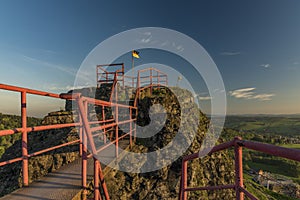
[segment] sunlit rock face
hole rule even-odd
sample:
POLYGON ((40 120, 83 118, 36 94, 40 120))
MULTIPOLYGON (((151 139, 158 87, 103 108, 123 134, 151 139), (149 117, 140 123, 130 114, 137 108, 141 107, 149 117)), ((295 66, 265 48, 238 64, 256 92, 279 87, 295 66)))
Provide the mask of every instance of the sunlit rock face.
MULTIPOLYGON (((178 133, 179 128, 185 139, 181 142, 192 140, 191 144, 184 155, 188 155, 199 151, 210 121, 198 108, 194 102, 192 94, 186 90, 178 88, 167 89, 167 87, 159 90, 153 91, 152 96, 148 91, 144 91, 140 96, 138 107, 138 120, 137 124, 141 126, 147 126, 151 121, 151 117, 149 117, 150 108, 156 104, 160 104, 166 112, 166 119, 155 122, 157 127, 163 126, 156 134, 148 138, 138 138, 136 143, 130 150, 131 152, 142 153, 153 152, 164 147, 169 144, 178 133), (188 126, 191 124, 196 124, 196 126, 188 126), (189 117, 181 117, 186 114, 189 117), (192 120, 199 120, 199 124, 198 122, 192 120)), ((111 199, 155 199, 178 199, 181 173, 181 166, 182 156, 173 163, 157 171, 145 173, 130 173, 114 170, 105 179, 110 193, 111 199)), ((234 176, 233 159, 227 155, 227 151, 223 151, 206 157, 189 162, 188 179, 189 186, 202 186, 232 184, 234 181, 234 176)), ((233 199, 235 195, 233 190, 219 190, 221 191, 203 192, 189 192, 189 199, 229 199, 233 199)), ((135 158, 126 155, 119 164, 128 169, 137 167, 146 168, 149 163, 147 159, 141 160, 131 160, 135 158)), ((167 155, 156 154, 156 162, 150 162, 154 165, 159 162, 163 162, 168 160, 168 156, 172 156, 175 152, 169 151, 167 155)), ((179 143, 174 143, 174 145, 182 145, 179 143)))

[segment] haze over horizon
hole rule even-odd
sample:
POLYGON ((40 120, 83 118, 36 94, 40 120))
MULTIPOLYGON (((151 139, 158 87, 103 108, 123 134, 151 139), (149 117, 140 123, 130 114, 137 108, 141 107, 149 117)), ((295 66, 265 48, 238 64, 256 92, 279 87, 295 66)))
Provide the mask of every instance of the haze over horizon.
MULTIPOLYGON (((191 1, 187 2, 159 1, 146 2, 126 1, 118 1, 118 3, 91 1, 87 3, 83 1, 20 1, 12 0, 2 2, 0 10, 0 83, 59 93, 69 91, 73 86, 77 71, 85 58, 97 45, 109 37, 126 30, 142 27, 161 27, 175 30, 187 35, 195 40, 204 47, 216 64, 223 78, 227 97, 227 114, 300 114, 300 108, 300 38, 299 13, 300 1, 295 0, 283 1, 275 0, 233 1, 191 1)), ((209 114, 210 109, 210 96, 203 81, 193 76, 192 67, 187 61, 165 52, 144 49, 140 51, 141 58, 135 61, 137 66, 147 63, 161 63, 182 71, 184 75, 200 86, 195 89, 201 108, 209 114)), ((43 98, 29 97, 29 116, 42 116, 63 107, 64 102, 43 98)), ((19 114, 19 95, 0 90, 0 113, 19 114)), ((127 70, 131 69, 131 58, 129 52, 118 59, 124 62, 127 70)), ((178 77, 172 77, 175 81, 178 77)))

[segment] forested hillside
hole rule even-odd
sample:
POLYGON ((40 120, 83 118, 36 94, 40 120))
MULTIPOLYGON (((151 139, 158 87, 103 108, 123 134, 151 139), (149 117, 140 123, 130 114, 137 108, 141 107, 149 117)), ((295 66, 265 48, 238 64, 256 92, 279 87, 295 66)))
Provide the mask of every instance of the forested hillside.
MULTIPOLYGON (((12 115, 4 114, 0 113, 0 130, 11 129, 21 127, 21 117, 16 115, 12 115)), ((14 144, 15 142, 21 138, 21 133, 16 133, 18 134, 9 135, 0 137, 0 159, 3 154, 4 154, 5 150, 14 144)), ((38 125, 40 124, 42 120, 37 118, 31 117, 27 117, 27 124, 29 127, 38 125)))

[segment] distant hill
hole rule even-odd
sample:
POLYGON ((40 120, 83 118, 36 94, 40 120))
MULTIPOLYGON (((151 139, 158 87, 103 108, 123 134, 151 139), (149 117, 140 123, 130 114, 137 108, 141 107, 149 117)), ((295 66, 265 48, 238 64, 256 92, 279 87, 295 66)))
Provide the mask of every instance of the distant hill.
POLYGON ((251 115, 253 116, 247 115, 234 115, 226 117, 225 127, 239 131, 245 132, 249 132, 258 134, 267 135, 277 135, 293 137, 295 136, 299 136, 300 130, 300 116, 296 115, 251 115))
POLYGON ((244 117, 294 117, 298 118, 299 117, 300 119, 300 113, 297 113, 293 114, 230 114, 226 116, 244 117))

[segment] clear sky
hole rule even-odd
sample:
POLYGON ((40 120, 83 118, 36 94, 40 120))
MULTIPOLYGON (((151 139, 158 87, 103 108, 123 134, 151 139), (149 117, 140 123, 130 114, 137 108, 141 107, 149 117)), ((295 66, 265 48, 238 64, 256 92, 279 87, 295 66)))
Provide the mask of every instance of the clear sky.
MULTIPOLYGON (((2 83, 59 93, 72 88, 76 73, 87 54, 98 44, 113 35, 129 29, 141 27, 162 27, 176 30, 189 36, 201 44, 207 51, 215 62, 222 75, 226 89, 229 114, 281 114, 300 113, 300 0, 269 0, 227 1, 211 0, 201 1, 197 0, 185 1, 92 1, 61 1, 55 0, 49 1, 27 0, 29 1, 3 0, 0 4, 0 82, 2 83)), ((0 91, 0 112, 7 113, 15 113, 18 109, 18 99, 12 100, 16 95, 0 91)), ((143 51, 137 63, 156 62, 166 63, 177 68, 183 67, 184 62, 166 61, 167 57, 157 56, 149 51, 143 51)), ((32 104, 36 102, 37 106, 31 106, 30 114, 38 116, 41 111, 55 110, 55 106, 63 107, 63 102, 49 104, 48 100, 33 99, 32 104)), ((209 101, 207 90, 203 88, 198 91, 204 107, 209 101)), ((130 66, 130 56, 124 62, 130 66)))

